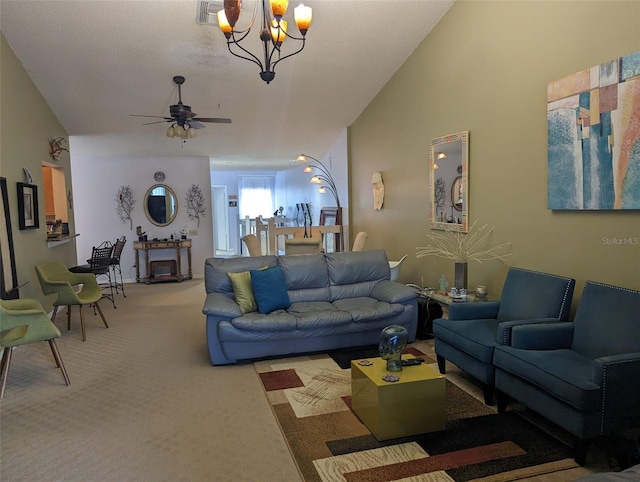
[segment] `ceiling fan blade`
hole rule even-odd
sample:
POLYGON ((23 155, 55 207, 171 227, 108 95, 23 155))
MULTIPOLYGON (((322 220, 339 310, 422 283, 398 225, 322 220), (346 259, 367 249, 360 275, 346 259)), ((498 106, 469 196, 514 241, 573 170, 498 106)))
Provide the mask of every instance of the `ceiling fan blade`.
POLYGON ((152 122, 144 123, 141 125, 149 125, 161 123, 170 122, 173 120, 171 119, 167 120, 156 121, 152 122))
POLYGON ((130 116, 144 117, 151 118, 159 118, 167 120, 165 121, 169 121, 174 120, 170 117, 160 116, 142 115, 140 115, 130 114, 130 116))
POLYGON ((204 125, 192 119, 193 120, 189 121, 189 126, 192 128, 197 129, 201 129, 205 127, 204 125))
POLYGON ((198 117, 194 117, 190 120, 195 121, 213 123, 222 123, 229 124, 231 123, 231 119, 227 118, 208 118, 198 117))

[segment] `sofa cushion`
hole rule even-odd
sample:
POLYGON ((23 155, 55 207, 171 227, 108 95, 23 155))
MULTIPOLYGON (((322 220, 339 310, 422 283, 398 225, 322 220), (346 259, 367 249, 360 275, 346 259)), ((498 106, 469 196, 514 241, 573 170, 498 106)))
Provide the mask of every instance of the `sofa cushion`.
MULTIPOLYGON (((283 310, 277 310, 265 315, 258 312, 249 313, 231 320, 233 327, 239 330, 253 332, 260 332, 265 333, 274 332, 278 333, 292 331, 296 330, 297 321, 295 317, 283 310)), ((260 337, 255 340, 259 341, 260 337)))
POLYGON ((550 350, 527 350, 514 348, 506 346, 496 346, 493 365, 507 372, 512 373, 538 387, 542 388, 581 411, 596 411, 601 409, 601 387, 592 381, 592 376, 594 369, 594 361, 580 355, 570 349, 550 350))
POLYGON ((225 258, 208 258, 205 262, 205 289, 207 294, 214 292, 218 292, 232 294, 233 291, 230 279, 227 275, 228 272, 238 272, 255 270, 265 266, 271 267, 277 265, 277 256, 268 256, 243 257, 225 258))
POLYGON ((263 314, 271 313, 273 311, 281 309, 288 309, 291 304, 288 294, 283 272, 281 266, 276 266, 263 270, 252 270, 250 273, 253 286, 254 295, 258 306, 258 311, 263 314))
POLYGON ((296 318, 297 325, 297 329, 303 330, 332 327, 348 324, 352 322, 352 316, 350 313, 337 309, 332 303, 320 301, 321 302, 303 302, 293 303, 287 312, 296 318))
POLYGON ((359 322, 377 320, 389 317, 400 313, 404 311, 403 305, 397 304, 392 304, 367 297, 359 297, 357 298, 352 298, 337 300, 332 303, 334 307, 341 311, 349 313, 354 322, 359 322))

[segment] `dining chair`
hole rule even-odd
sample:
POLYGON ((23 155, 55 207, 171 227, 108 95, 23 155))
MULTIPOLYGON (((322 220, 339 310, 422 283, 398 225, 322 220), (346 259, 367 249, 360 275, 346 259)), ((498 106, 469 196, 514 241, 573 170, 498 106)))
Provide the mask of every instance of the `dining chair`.
POLYGON ((91 273, 97 278, 101 276, 107 276, 108 282, 104 288, 109 290, 110 294, 104 294, 104 290, 102 296, 109 299, 112 303, 113 307, 116 308, 112 279, 111 278, 111 262, 115 246, 108 241, 105 241, 97 247, 93 247, 91 258, 87 260, 87 264, 75 266, 68 269, 73 273, 91 273))
POLYGON ((122 276, 120 260, 123 249, 126 242, 126 237, 122 236, 121 238, 117 239, 114 245, 112 254, 109 262, 109 266, 113 275, 113 282, 117 295, 118 293, 119 286, 122 291, 123 296, 126 297, 122 276), (117 281, 117 277, 119 274, 120 280, 119 284, 117 281))
POLYGON ((248 234, 241 238, 247 247, 250 256, 261 256, 262 252, 259 240, 255 234, 248 234))
POLYGON ((368 238, 368 232, 364 232, 360 231, 362 232, 358 232, 356 236, 353 244, 352 251, 363 251, 365 245, 368 238))
POLYGON ((13 353, 15 347, 43 341, 48 341, 57 365, 61 369, 66 385, 71 384, 54 339, 62 334, 48 317, 38 300, 28 298, 12 300, 0 300, 0 347, 4 348, 0 364, 1 381, 0 398, 3 398, 13 353))
POLYGON ((54 309, 51 321, 54 323, 59 306, 67 306, 67 329, 70 330, 71 320, 71 306, 79 306, 82 335, 83 341, 86 341, 86 329, 83 309, 84 305, 94 306, 100 315, 106 328, 109 328, 99 303, 104 296, 95 276, 91 273, 74 273, 68 270, 64 264, 59 262, 51 262, 36 265, 35 269, 44 295, 56 294, 57 298, 53 303, 54 309), (81 289, 75 290, 79 285, 83 285, 81 289))

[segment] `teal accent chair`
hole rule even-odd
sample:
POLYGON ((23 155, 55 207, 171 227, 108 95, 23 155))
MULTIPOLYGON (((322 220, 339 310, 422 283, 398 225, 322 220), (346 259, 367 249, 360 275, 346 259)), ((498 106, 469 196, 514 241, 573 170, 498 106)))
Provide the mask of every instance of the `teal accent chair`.
POLYGON ((518 268, 511 267, 508 272, 503 287, 500 301, 461 303, 454 303, 449 306, 448 319, 437 319, 433 321, 434 346, 440 372, 444 375, 446 368, 446 359, 481 382, 483 386, 484 400, 487 405, 493 405, 494 384, 495 372, 493 364, 493 357, 495 346, 509 344, 512 328, 520 324, 543 323, 551 323, 568 320, 576 280, 570 278, 518 268))
POLYGON ((67 306, 67 329, 70 330, 71 320, 71 306, 78 306, 80 314, 82 338, 86 342, 86 330, 83 305, 93 305, 100 315, 106 328, 110 328, 98 303, 104 297, 94 274, 88 273, 74 273, 68 270, 64 264, 59 262, 51 262, 36 265, 35 269, 44 295, 57 294, 57 299, 53 302, 54 308, 51 322, 55 322, 57 311, 60 306, 67 306), (76 292, 76 286, 83 285, 80 290, 76 292))
POLYGON ((499 413, 505 413, 510 396, 564 429, 574 436, 574 454, 577 464, 584 465, 590 443, 598 437, 614 437, 640 427, 640 291, 587 281, 573 322, 544 325, 517 326, 513 328, 510 346, 497 346, 494 354, 495 378, 499 413))
POLYGON ((4 348, 0 364, 0 369, 2 381, 0 391, 0 398, 4 397, 5 388, 12 357, 13 350, 16 346, 20 346, 42 341, 48 341, 57 365, 61 370, 67 387, 70 382, 54 339, 60 336, 60 331, 50 320, 40 304, 37 300, 27 298, 14 300, 0 300, 0 347, 4 348))

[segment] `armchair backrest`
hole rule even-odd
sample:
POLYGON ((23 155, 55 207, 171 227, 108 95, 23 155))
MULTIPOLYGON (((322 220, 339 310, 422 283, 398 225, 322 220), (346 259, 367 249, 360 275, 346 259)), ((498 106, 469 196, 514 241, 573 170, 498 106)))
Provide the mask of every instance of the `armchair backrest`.
POLYGON ((601 357, 627 353, 640 353, 640 292, 633 290, 595 282, 587 280, 574 320, 574 333, 572 349, 582 355, 593 359, 601 357))
POLYGON ((53 283, 62 281, 74 285, 76 278, 74 274, 70 272, 64 264, 59 262, 50 262, 48 263, 38 264, 35 268, 42 290, 45 295, 53 294, 59 292, 59 285, 53 283))
POLYGON ((506 321, 524 319, 549 318, 556 318, 560 320, 568 320, 575 285, 575 280, 570 278, 512 267, 509 270, 503 286, 499 310, 497 317, 498 321, 506 321))

